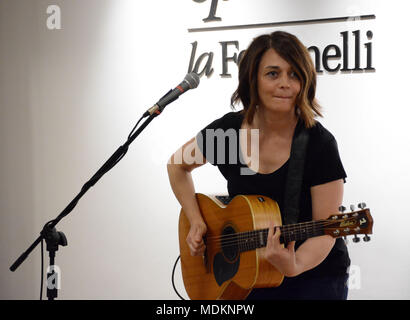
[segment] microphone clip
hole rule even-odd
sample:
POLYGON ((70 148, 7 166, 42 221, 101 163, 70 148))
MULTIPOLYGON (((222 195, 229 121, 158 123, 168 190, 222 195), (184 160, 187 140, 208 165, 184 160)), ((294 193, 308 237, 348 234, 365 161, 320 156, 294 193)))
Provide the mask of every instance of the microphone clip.
POLYGON ((172 94, 173 89, 170 89, 155 105, 150 108, 143 114, 143 118, 144 118, 151 115, 156 114, 156 116, 161 114, 166 105, 178 99, 178 96, 176 96, 170 99, 167 99, 167 104, 166 102, 163 106, 161 102, 165 99, 164 98, 170 95, 171 92, 172 94))

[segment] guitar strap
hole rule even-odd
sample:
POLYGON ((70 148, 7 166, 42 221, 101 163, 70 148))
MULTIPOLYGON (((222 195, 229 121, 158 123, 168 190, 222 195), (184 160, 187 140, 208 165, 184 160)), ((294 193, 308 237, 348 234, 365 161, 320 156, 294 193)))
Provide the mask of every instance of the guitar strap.
POLYGON ((300 197, 303 178, 305 159, 307 147, 309 139, 309 133, 300 119, 295 129, 295 133, 292 142, 287 176, 286 181, 284 198, 283 213, 284 225, 289 224, 295 224, 298 222, 299 212, 300 197))

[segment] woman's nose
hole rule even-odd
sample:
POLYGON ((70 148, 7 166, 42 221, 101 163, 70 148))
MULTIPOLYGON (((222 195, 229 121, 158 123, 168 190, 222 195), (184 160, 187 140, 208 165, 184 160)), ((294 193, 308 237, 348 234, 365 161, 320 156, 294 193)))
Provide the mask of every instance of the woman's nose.
POLYGON ((288 76, 286 75, 282 75, 280 79, 280 87, 283 88, 289 88, 290 86, 290 80, 288 76))

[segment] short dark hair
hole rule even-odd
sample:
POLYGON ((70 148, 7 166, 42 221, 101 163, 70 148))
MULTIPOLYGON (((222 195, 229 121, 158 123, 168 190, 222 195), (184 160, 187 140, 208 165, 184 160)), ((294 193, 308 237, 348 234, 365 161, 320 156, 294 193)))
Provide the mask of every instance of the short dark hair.
POLYGON ((295 35, 282 31, 277 31, 270 34, 261 35, 254 39, 242 56, 239 65, 239 84, 231 99, 232 106, 238 102, 242 102, 246 119, 250 125, 252 121, 259 100, 257 86, 257 77, 259 65, 263 55, 268 49, 273 49, 284 59, 289 63, 297 74, 301 84, 301 89, 296 99, 296 108, 295 112, 299 114, 307 128, 312 127, 315 123, 314 117, 318 116, 322 116, 320 106, 315 99, 316 83, 316 73, 313 62, 307 49, 295 35))

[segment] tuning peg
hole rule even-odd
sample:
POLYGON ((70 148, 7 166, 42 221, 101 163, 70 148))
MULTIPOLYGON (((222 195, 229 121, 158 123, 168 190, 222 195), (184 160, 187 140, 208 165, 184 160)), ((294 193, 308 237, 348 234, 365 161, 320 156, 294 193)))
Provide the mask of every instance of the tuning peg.
POLYGON ((360 238, 358 237, 356 236, 358 235, 354 235, 353 242, 357 243, 360 242, 360 238))
POLYGON ((362 202, 358 204, 358 206, 360 209, 364 209, 366 206, 367 205, 363 202, 362 202))
POLYGON ((339 206, 338 211, 339 209, 339 212, 343 213, 346 209, 347 208, 343 206, 339 206))
POLYGON ((354 205, 350 205, 350 209, 352 212, 355 211, 355 206, 354 205))
POLYGON ((364 241, 367 242, 371 240, 371 238, 366 234, 363 238, 364 241))

